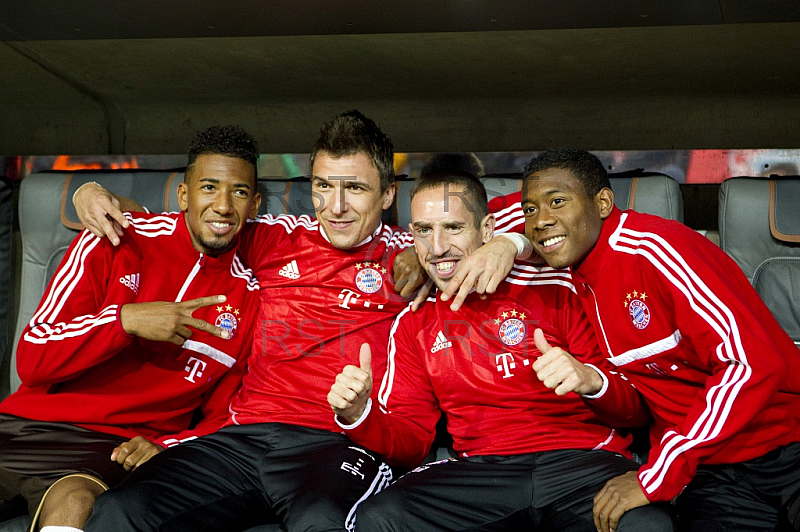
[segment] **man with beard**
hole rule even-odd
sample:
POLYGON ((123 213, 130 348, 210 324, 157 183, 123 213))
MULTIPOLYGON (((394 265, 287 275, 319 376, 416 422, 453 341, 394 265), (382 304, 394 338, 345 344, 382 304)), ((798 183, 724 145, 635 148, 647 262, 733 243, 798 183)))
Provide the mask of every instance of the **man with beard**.
POLYGON ((84 230, 70 246, 19 342, 16 362, 22 383, 19 390, 0 404, 0 497, 6 502, 20 495, 26 500, 35 525, 45 530, 80 530, 91 513, 95 498, 163 449, 217 430, 227 420, 227 405, 245 373, 258 304, 258 286, 252 272, 243 266, 237 252, 239 230, 257 213, 260 197, 256 190, 257 143, 249 134, 236 127, 215 127, 198 133, 190 145, 185 180, 178 187, 178 202, 183 212, 166 215, 128 214, 129 230, 122 237, 124 245, 118 248, 84 230), (192 427, 193 416, 198 408, 204 417, 192 427))
MULTIPOLYGON (((575 296, 570 272, 518 264, 494 293, 483 299, 477 294, 469 295, 457 313, 439 298, 432 298, 414 314, 408 306, 397 318, 390 333, 387 368, 376 401, 373 397, 372 345, 361 345, 359 365, 347 365, 332 386, 327 398, 340 426, 352 440, 381 453, 391 464, 412 469, 429 450, 440 413, 445 412, 457 459, 421 466, 360 506, 356 529, 368 531, 428 531, 485 530, 594 531, 591 500, 608 479, 639 467, 626 451, 631 439, 621 436, 612 426, 638 426, 650 417, 636 391, 599 357, 597 342, 575 296)), ((444 171, 418 180, 411 192, 411 225, 418 257, 438 289, 443 291, 468 257, 493 236, 494 217, 487 212, 486 192, 479 180, 466 172, 444 171)), ((653 507, 628 515, 621 530, 672 530, 670 515, 664 509, 653 507)))

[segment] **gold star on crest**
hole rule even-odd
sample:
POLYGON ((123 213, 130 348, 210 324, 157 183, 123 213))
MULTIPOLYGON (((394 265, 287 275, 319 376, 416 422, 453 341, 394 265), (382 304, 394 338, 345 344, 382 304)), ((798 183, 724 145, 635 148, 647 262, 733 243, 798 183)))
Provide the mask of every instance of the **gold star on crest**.
POLYGON ((386 274, 387 272, 388 271, 384 268, 381 268, 381 272, 382 274, 386 274))
POLYGON ((519 315, 519 319, 521 320, 525 320, 526 317, 524 313, 520 313, 519 315))
POLYGON ((632 300, 639 299, 644 302, 648 296, 645 292, 641 291, 634 290, 630 293, 627 293, 625 300, 623 301, 623 305, 626 309, 632 300))
POLYGON ((356 269, 360 270, 363 266, 361 263, 356 263, 356 269))
POLYGON ((501 320, 499 319, 495 319, 494 322, 497 325, 499 325, 501 320))
POLYGON ((501 315, 502 319, 506 319, 508 317, 508 313, 507 312, 503 312, 501 315))
POLYGON ((221 313, 223 311, 223 307, 221 306, 217 306, 216 309, 218 313, 221 313))
POLYGON ((233 310, 234 315, 238 316, 240 312, 239 309, 234 309, 234 312, 233 310))
POLYGON ((516 317, 518 313, 517 312, 515 309, 513 309, 510 311, 510 315, 513 317, 516 317))
POLYGON ((228 311, 230 311, 234 308, 230 305, 226 305, 225 309, 228 311))
POLYGON ((373 267, 376 269, 379 269, 381 267, 379 263, 373 263, 373 267))

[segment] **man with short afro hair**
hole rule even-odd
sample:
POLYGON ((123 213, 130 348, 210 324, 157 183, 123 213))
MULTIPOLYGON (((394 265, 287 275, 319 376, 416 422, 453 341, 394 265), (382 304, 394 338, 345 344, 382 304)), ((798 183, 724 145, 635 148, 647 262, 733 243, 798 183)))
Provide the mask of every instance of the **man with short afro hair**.
POLYGON ((259 152, 257 141, 241 127, 233 125, 213 126, 196 134, 189 146, 187 153, 187 170, 193 166, 198 156, 204 154, 218 154, 241 159, 251 164, 256 169, 259 152))
POLYGON ((244 374, 257 313, 258 284, 238 258, 238 233, 248 218, 256 215, 260 200, 256 187, 257 143, 241 127, 212 127, 197 134, 192 143, 185 180, 177 188, 178 202, 183 212, 157 215, 143 213, 127 214, 130 230, 117 235, 126 244, 118 248, 84 230, 67 251, 18 345, 17 364, 22 383, 19 390, 0 404, 0 494, 3 516, 14 500, 25 499, 36 529, 48 532, 81 530, 91 513, 95 499, 163 449, 217 430, 227 418, 227 407, 244 374))
POLYGON ((675 499, 681 530, 711 532, 748 530, 774 531, 787 521, 800 530, 800 354, 735 262, 715 244, 679 222, 616 207, 605 169, 595 156, 583 150, 564 148, 541 153, 526 166, 521 205, 525 216, 526 233, 536 251, 554 268, 570 268, 575 279, 576 293, 594 328, 604 354, 640 391, 653 415, 649 456, 640 469, 611 479, 595 498, 595 524, 600 532, 614 532, 621 517, 637 507, 675 499))

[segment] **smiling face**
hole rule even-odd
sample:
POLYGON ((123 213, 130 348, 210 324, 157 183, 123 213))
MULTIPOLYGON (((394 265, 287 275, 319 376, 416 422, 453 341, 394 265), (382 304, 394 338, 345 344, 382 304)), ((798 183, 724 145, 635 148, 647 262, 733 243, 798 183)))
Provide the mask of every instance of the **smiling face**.
POLYGON ((185 212, 185 220, 194 246, 197 251, 213 256, 224 252, 232 247, 236 236, 248 218, 256 217, 260 202, 260 195, 255 188, 255 170, 254 165, 243 159, 219 154, 202 154, 197 157, 193 165, 188 168, 185 181, 179 185, 177 193, 179 207, 185 212))
POLYGON ((312 198, 316 216, 323 230, 333 246, 339 249, 348 249, 356 246, 370 236, 379 227, 382 211, 390 207, 394 198, 395 185, 391 184, 385 190, 381 190, 379 172, 364 152, 338 157, 334 157, 324 150, 316 154, 312 170, 312 198))
POLYGON ((523 185, 522 200, 522 207, 525 214, 525 232, 535 249, 551 267, 561 268, 573 265, 583 259, 591 250, 598 240, 603 220, 609 216, 614 205, 613 194, 609 188, 603 188, 594 196, 587 195, 583 183, 574 176, 571 171, 558 168, 549 168, 534 173, 526 178, 523 185))
POLYGON ((456 272, 464 259, 492 237, 494 228, 494 218, 491 214, 484 217, 477 225, 473 213, 462 200, 464 191, 450 187, 439 186, 418 191, 411 201, 411 215, 412 221, 409 227, 414 236, 415 246, 419 260, 437 287, 442 291, 456 272))

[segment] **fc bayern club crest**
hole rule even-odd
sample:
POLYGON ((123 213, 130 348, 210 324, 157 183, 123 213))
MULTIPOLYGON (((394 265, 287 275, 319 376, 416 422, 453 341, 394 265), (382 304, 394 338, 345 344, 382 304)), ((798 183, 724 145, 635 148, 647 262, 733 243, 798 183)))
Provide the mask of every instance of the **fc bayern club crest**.
POLYGON ((217 307, 218 312, 223 312, 216 317, 215 326, 224 330, 228 331, 229 335, 227 339, 233 338, 238 328, 238 321, 235 314, 239 314, 239 309, 234 309, 229 305, 225 307, 217 307), (225 310, 225 312, 221 311, 225 310))
POLYGON ((357 271, 355 279, 356 286, 362 293, 371 294, 378 292, 383 285, 383 277, 381 272, 386 273, 386 269, 375 263, 356 264, 357 271))
POLYGON ((526 332, 524 321, 526 317, 524 313, 518 312, 515 308, 507 311, 503 311, 498 318, 494 320, 495 325, 498 325, 498 335, 500 339, 505 345, 512 346, 519 344, 524 340, 526 332))
POLYGON ((525 338, 525 328, 524 324, 521 320, 514 318, 506 320, 500 325, 499 332, 499 336, 502 342, 506 345, 511 346, 519 344, 525 338))
POLYGON ((645 329, 649 324, 651 317, 650 309, 645 302, 648 296, 645 292, 638 292, 634 290, 632 293, 627 294, 624 304, 628 311, 629 316, 634 327, 640 330, 645 329))

